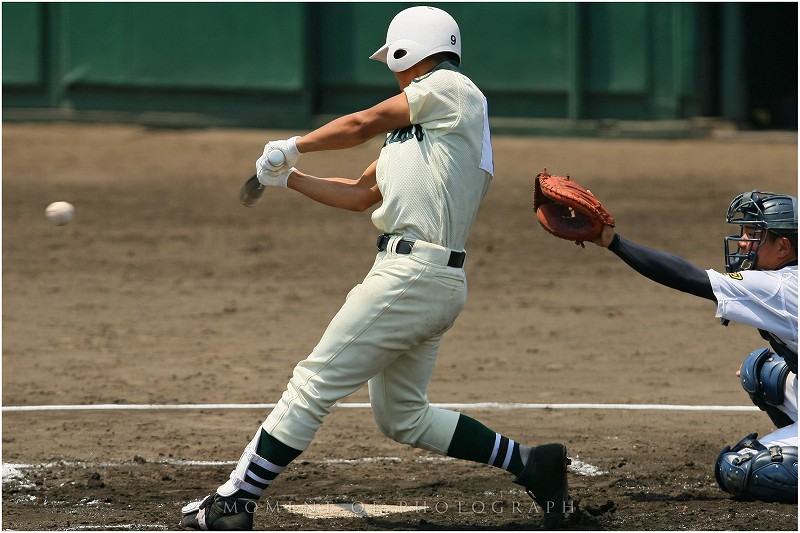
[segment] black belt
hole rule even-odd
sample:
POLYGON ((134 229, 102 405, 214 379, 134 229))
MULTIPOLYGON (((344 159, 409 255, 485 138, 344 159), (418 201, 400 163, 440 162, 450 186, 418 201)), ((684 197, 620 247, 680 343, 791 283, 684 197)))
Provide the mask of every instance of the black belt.
MULTIPOLYGON (((462 268, 466 257, 466 252, 461 252, 451 251, 447 266, 457 268, 462 268)), ((395 249, 396 253, 401 254, 410 254, 414 245, 414 241, 401 239, 397 243, 395 249)), ((379 236, 376 244, 379 251, 386 251, 391 235, 387 234, 383 234, 379 236)))

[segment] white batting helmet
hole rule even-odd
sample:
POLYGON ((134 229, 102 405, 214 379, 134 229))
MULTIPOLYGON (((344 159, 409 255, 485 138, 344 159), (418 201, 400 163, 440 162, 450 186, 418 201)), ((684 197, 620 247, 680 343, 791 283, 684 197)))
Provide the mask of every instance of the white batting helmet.
POLYGON ((461 60, 461 38, 458 24, 448 13, 438 8, 426 6, 417 6, 403 10, 394 17, 387 31, 386 43, 369 58, 386 63, 393 72, 400 72, 406 70, 427 57, 439 52, 453 52, 461 60))

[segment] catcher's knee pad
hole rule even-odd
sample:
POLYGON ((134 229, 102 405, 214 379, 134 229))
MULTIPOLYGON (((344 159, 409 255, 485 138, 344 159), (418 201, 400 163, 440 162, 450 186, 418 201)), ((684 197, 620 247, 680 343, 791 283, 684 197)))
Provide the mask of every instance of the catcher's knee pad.
POLYGON ((755 350, 747 356, 742 365, 740 373, 741 382, 743 387, 750 397, 753 403, 768 414, 777 427, 783 427, 794 422, 785 414, 776 408, 784 402, 785 386, 789 371, 788 366, 784 359, 770 351, 767 347, 755 350))
POLYGON ((768 448, 761 444, 754 433, 744 438, 732 448, 727 445, 720 454, 715 464, 715 478, 721 489, 739 499, 773 502, 791 502, 797 500, 798 478, 798 450, 796 446, 772 446, 768 448))

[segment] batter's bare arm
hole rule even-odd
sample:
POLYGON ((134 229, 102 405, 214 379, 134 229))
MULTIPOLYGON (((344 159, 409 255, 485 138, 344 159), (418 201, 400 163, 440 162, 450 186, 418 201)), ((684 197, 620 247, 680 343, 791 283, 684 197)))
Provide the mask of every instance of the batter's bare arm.
POLYGON ((369 168, 359 180, 351 180, 340 178, 320 178, 303 173, 294 167, 301 154, 309 152, 344 149, 357 146, 378 135, 411 125, 410 110, 405 93, 401 93, 365 110, 341 117, 303 136, 297 136, 287 140, 271 141, 266 144, 262 155, 256 162, 256 175, 247 180, 240 191, 240 200, 245 206, 253 207, 262 195, 266 186, 288 187, 290 177, 295 184, 290 187, 324 204, 354 210, 364 210, 378 202, 381 198, 374 180, 374 169, 369 168), (283 157, 283 164, 277 167, 269 158, 277 150, 283 157))
POLYGON ((410 116, 410 110, 405 93, 401 93, 368 109, 347 115, 334 120, 323 126, 303 136, 299 137, 296 141, 297 148, 300 153, 351 148, 362 144, 376 135, 388 132, 411 125, 410 116))
POLYGON ((379 202, 382 198, 377 186, 376 177, 377 160, 365 170, 359 179, 335 178, 321 178, 296 170, 290 174, 287 186, 324 205, 355 211, 364 211, 379 202))

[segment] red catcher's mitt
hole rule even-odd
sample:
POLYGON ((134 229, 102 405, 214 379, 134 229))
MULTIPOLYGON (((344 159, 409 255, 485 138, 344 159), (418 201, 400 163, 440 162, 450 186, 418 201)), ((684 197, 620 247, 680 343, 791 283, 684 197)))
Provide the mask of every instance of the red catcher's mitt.
POLYGON ((545 169, 535 178, 533 201, 538 220, 545 230, 557 237, 574 241, 582 246, 585 241, 591 241, 599 235, 605 225, 615 226, 614 219, 597 198, 589 191, 567 177, 549 175, 545 169))

